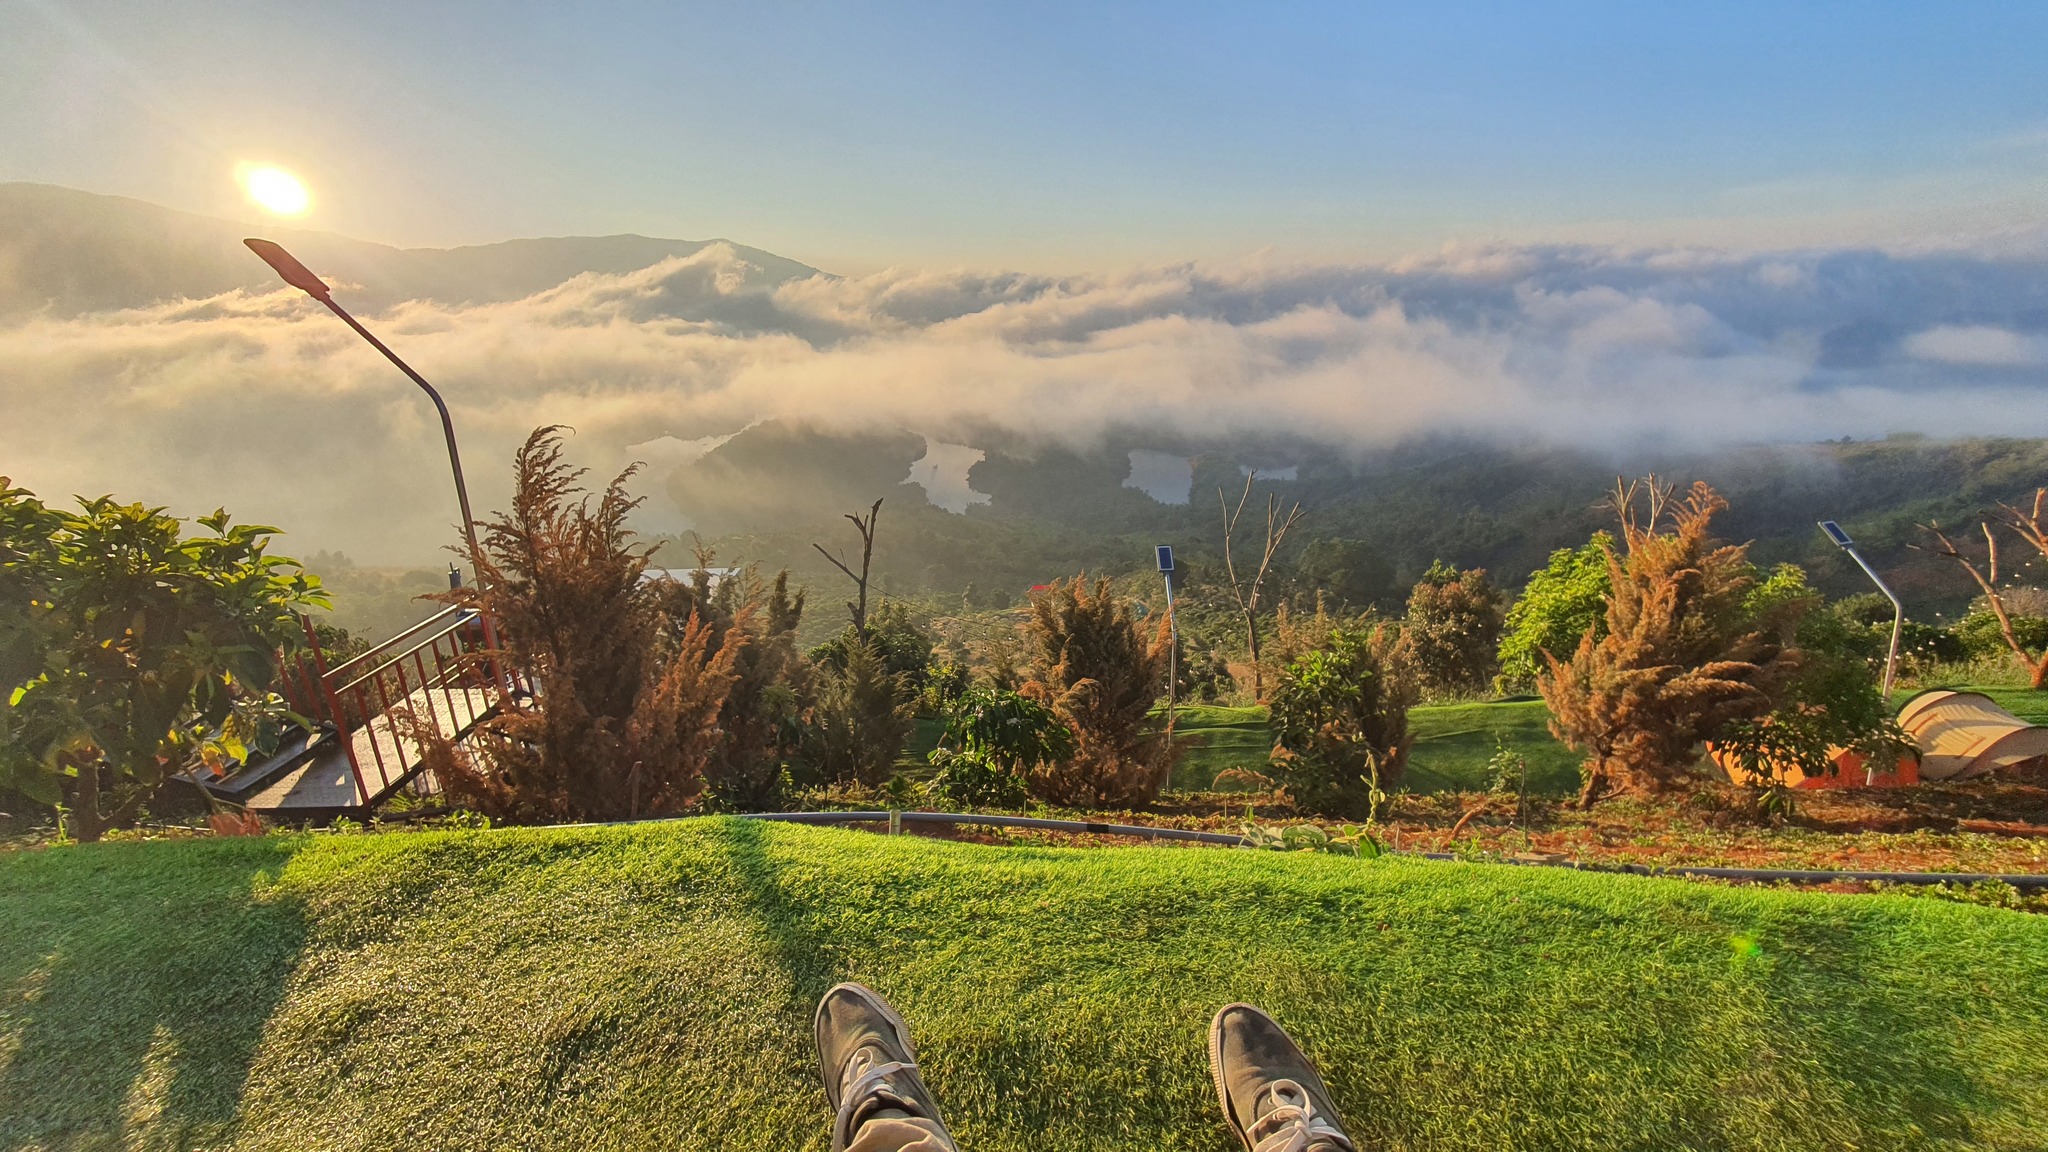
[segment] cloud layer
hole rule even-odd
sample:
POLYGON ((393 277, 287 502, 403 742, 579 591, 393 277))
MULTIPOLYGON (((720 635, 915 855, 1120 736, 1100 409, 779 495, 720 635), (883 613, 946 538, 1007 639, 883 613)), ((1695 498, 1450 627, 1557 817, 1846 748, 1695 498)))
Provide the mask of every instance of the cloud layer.
MULTIPOLYGON (((778 283, 723 245, 623 275, 585 274, 527 299, 473 306, 407 302, 371 319, 374 327, 443 390, 454 410, 479 506, 501 505, 511 447, 538 423, 574 425, 578 452, 597 468, 617 467, 633 447, 658 442, 668 465, 759 419, 791 419, 854 432, 907 429, 972 447, 995 431, 1028 441, 1143 449, 1279 435, 1359 451, 1426 431, 1617 448, 1885 435, 2048 434, 2048 264, 1956 253, 1632 251, 1578 247, 1465 249, 1376 266, 1184 265, 1093 278, 918 270, 778 283)), ((341 547, 365 562, 428 559, 455 519, 437 423, 424 399, 353 335, 303 296, 238 292, 140 309, 22 320, 0 327, 0 471, 46 494, 113 492, 193 512, 219 505, 293 530, 296 548, 341 547)))

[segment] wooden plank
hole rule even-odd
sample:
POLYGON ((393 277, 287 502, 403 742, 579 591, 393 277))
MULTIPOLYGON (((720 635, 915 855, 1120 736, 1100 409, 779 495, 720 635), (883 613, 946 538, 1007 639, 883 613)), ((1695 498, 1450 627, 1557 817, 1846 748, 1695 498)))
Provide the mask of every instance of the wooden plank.
MULTIPOLYGON (((418 744, 395 723, 390 712, 378 715, 349 734, 370 796, 360 793, 346 755, 337 747, 329 754, 315 757, 302 768, 289 773, 248 801, 248 807, 261 811, 362 808, 381 800, 398 786, 419 763, 422 755, 418 744), (381 772, 376 755, 384 756, 381 772)), ((416 689, 391 710, 409 709, 413 715, 430 720, 436 731, 453 740, 464 738, 490 707, 496 694, 484 688, 416 689)))

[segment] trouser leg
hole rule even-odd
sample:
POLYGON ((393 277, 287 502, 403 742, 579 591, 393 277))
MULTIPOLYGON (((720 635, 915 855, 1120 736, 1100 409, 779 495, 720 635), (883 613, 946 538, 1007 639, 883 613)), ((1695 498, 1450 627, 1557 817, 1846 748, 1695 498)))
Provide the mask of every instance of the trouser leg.
POLYGON ((860 1126, 845 1152, 955 1152, 954 1146, 938 1123, 920 1118, 887 1117, 871 1119, 860 1126))

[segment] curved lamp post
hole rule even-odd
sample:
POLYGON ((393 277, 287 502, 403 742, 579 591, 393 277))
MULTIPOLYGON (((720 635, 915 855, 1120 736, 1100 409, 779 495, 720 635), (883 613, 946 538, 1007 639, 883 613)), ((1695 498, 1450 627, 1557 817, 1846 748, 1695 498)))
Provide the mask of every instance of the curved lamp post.
POLYGON ((1893 687, 1903 622, 1903 607, 1900 600, 1857 549, 1851 537, 1834 520, 1819 521, 1819 526, 1831 541, 1850 556, 1894 607, 1894 618, 1881 694, 1888 700, 1893 687))
POLYGON ((431 398, 438 411, 444 433, 465 535, 474 568, 481 557, 451 416, 445 403, 435 388, 332 299, 330 288, 280 245, 264 239, 248 238, 243 242, 288 284, 305 292, 323 304, 397 367, 431 398))

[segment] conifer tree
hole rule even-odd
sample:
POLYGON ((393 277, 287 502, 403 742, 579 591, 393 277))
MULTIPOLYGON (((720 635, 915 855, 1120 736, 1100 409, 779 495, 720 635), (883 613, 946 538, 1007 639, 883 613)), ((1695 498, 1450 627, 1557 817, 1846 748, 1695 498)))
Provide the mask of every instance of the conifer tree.
POLYGON ((600 493, 589 494, 577 483, 584 471, 563 463, 559 428, 538 428, 517 453, 512 510, 485 524, 478 586, 451 595, 488 612, 504 632, 499 660, 533 678, 534 696, 509 700, 498 714, 479 725, 471 748, 432 739, 431 725, 420 726, 427 761, 453 799, 495 817, 516 821, 613 820, 677 812, 696 798, 719 740, 718 717, 730 690, 741 645, 729 639, 714 650, 712 623, 695 611, 677 620, 664 607, 662 590, 642 578, 650 557, 624 523, 637 502, 625 489, 635 469, 627 468, 600 493))
POLYGON ((1107 579, 1090 584, 1084 574, 1033 595, 1026 631, 1032 650, 1032 678, 1020 692, 1047 705, 1073 730, 1074 754, 1063 762, 1039 765, 1030 776, 1032 791, 1050 802, 1080 806, 1148 804, 1165 784, 1172 768, 1162 733, 1152 730, 1147 715, 1163 691, 1169 640, 1163 617, 1148 642, 1124 605, 1111 595, 1107 579))
POLYGON ((1585 755, 1581 804, 1615 791, 1664 791, 1683 780, 1698 745, 1726 726, 1770 713, 1777 694, 1798 668, 1799 652, 1787 644, 1798 615, 1790 608, 1755 617, 1746 608, 1745 600, 1756 581, 1745 545, 1725 545, 1710 537, 1711 519, 1727 503, 1702 481, 1678 500, 1652 476, 1640 484, 1617 485, 1613 504, 1620 519, 1621 541, 1606 547, 1610 584, 1603 635, 1589 628, 1568 661, 1546 653, 1548 669, 1537 677, 1539 690, 1553 713, 1552 732, 1585 755))

